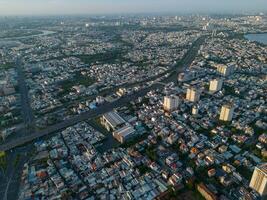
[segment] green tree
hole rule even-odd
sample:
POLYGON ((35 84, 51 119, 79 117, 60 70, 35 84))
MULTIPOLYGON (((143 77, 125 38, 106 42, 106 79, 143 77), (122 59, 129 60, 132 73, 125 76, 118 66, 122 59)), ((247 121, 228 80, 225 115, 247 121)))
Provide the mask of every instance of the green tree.
POLYGON ((0 169, 3 174, 5 173, 7 166, 6 153, 4 151, 0 151, 0 169))

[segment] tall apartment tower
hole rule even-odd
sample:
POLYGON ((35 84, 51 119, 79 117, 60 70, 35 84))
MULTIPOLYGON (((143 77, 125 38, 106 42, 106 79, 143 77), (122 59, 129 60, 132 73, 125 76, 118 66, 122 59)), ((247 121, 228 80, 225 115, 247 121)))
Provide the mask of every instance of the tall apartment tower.
POLYGON ((212 92, 216 92, 221 90, 222 89, 222 85, 223 83, 222 79, 215 79, 210 81, 209 91, 212 92))
POLYGON ((191 102, 197 102, 199 100, 200 96, 199 90, 198 92, 195 88, 188 88, 187 91, 186 96, 186 100, 190 101, 191 102))
POLYGON ((234 69, 232 68, 235 68, 231 65, 229 65, 219 64, 218 66, 217 64, 217 69, 218 73, 224 76, 228 76, 232 73, 234 69))
POLYGON ((165 96, 164 99, 164 105, 163 103, 164 110, 168 111, 172 111, 177 109, 179 104, 179 97, 177 96, 171 95, 173 96, 165 96))
POLYGON ((266 198, 267 196, 267 163, 265 163, 257 167, 255 167, 250 183, 250 187, 259 193, 261 196, 266 198))
POLYGON ((234 108, 233 109, 232 105, 223 105, 221 109, 220 115, 219 119, 223 121, 231 121, 233 116, 234 108))
POLYGON ((194 115, 198 115, 199 107, 195 105, 192 107, 192 114, 194 115))

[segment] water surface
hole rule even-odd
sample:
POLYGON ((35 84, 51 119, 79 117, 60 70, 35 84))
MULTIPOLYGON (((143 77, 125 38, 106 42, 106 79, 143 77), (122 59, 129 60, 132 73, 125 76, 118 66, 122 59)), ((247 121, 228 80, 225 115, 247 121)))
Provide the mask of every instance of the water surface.
POLYGON ((251 41, 253 41, 258 42, 263 44, 267 44, 267 33, 262 33, 258 34, 249 34, 245 35, 245 38, 251 41))

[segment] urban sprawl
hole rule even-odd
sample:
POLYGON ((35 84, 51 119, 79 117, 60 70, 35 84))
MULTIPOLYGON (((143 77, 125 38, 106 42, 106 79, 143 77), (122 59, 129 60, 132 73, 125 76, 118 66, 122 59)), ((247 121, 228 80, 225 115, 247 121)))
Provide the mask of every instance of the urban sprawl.
POLYGON ((267 198, 267 51, 266 44, 250 41, 244 37, 247 34, 267 32, 267 16, 263 14, 246 16, 186 16, 80 17, 0 18, 0 188, 2 199, 79 199, 83 200, 104 199, 137 199, 236 200, 258 200, 267 198))

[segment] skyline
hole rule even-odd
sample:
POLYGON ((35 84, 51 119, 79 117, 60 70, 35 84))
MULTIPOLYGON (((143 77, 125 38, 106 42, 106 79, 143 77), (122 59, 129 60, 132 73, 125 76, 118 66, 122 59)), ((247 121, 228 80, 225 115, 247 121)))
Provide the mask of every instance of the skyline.
POLYGON ((164 0, 166 1, 158 0, 147 0, 144 2, 137 0, 133 2, 128 0, 116 0, 116 2, 109 0, 101 0, 97 1, 93 0, 78 0, 74 2, 70 0, 49 0, 45 1, 39 0, 0 0, 0 15, 4 16, 11 15, 73 15, 86 14, 90 15, 99 14, 121 14, 156 13, 209 13, 228 14, 232 13, 265 12, 267 11, 266 2, 265 0, 257 0, 253 1, 247 0, 234 0, 236 1, 226 0, 221 2, 210 0, 203 0, 200 2, 196 2, 193 0, 164 0))

